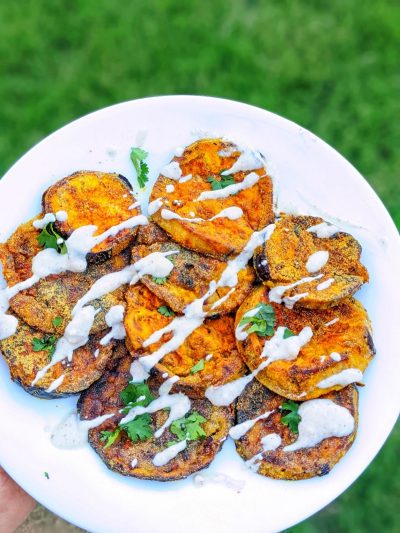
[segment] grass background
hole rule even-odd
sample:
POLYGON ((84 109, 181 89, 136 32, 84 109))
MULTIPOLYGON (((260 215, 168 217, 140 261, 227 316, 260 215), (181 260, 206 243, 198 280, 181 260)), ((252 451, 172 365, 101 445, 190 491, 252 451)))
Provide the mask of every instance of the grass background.
MULTIPOLYGON (((220 96, 247 102, 283 115, 311 130, 337 149, 357 167, 379 194, 400 228, 400 98, 400 3, 396 0, 274 1, 240 0, 222 1, 139 0, 127 2, 112 0, 19 0, 0 4, 0 175, 24 152, 43 137, 71 120, 96 109, 121 101, 152 95, 182 93, 220 96)), ((397 428, 377 459, 354 485, 334 503, 311 519, 292 529, 294 533, 331 532, 399 531, 398 506, 400 489, 396 471, 400 432, 397 428)), ((44 531, 43 522, 37 530, 44 531)))

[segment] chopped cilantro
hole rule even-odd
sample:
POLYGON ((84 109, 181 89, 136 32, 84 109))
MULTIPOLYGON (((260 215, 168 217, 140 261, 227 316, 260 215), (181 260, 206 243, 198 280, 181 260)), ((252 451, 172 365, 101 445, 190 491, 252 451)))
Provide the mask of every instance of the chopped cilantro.
POLYGON ((120 434, 122 430, 122 428, 121 427, 117 427, 114 431, 106 431, 108 430, 101 431, 100 441, 101 439, 101 441, 106 443, 104 447, 104 449, 106 449, 112 445, 116 440, 120 434))
POLYGON ((137 175, 138 184, 142 189, 148 181, 148 175, 149 169, 147 164, 145 160, 148 156, 148 152, 139 147, 135 147, 131 149, 130 157, 133 164, 135 168, 137 175))
POLYGON ((246 316, 242 318, 239 324, 241 326, 248 324, 252 324, 250 328, 247 331, 249 334, 254 332, 261 336, 272 336, 274 332, 274 327, 276 322, 276 318, 274 310, 272 306, 268 304, 261 303, 258 307, 258 310, 256 314, 252 316, 246 316))
POLYGON ((167 278, 168 277, 158 277, 152 276, 153 281, 157 284, 160 285, 164 284, 166 282, 167 278))
POLYGON ((175 314, 173 310, 169 307, 165 305, 158 308, 158 312, 162 315, 168 317, 174 316, 175 314))
POLYGON ((49 475, 48 472, 44 472, 44 477, 47 479, 49 479, 49 475))
POLYGON ((44 227, 38 237, 38 242, 42 247, 55 249, 58 253, 63 254, 67 254, 67 248, 65 242, 55 229, 53 222, 50 222, 44 227))
POLYGON ((206 419, 196 411, 193 411, 189 416, 178 419, 173 422, 170 427, 170 432, 178 437, 178 441, 170 441, 167 445, 171 445, 186 439, 186 440, 190 441, 197 440, 201 438, 207 436, 204 430, 201 426, 202 423, 206 422, 206 419))
POLYGON ((50 356, 53 356, 56 348, 57 337, 54 335, 45 335, 42 339, 36 338, 32 338, 32 348, 35 352, 47 350, 50 356))
POLYGON ((200 371, 204 369, 204 359, 200 359, 198 363, 191 368, 190 372, 191 374, 195 374, 200 371))
POLYGON ((231 185, 235 184, 235 181, 232 175, 221 175, 219 180, 218 180, 213 177, 212 176, 208 178, 208 182, 211 184, 212 190, 218 190, 223 189, 228 186, 231 185))
POLYGON ((121 390, 120 396, 125 406, 130 409, 134 407, 139 405, 146 406, 153 401, 154 397, 151 393, 149 388, 146 383, 129 383, 127 387, 122 391, 121 390), (140 401, 139 398, 143 398, 140 401))
POLYGON ((125 424, 122 424, 120 427, 125 431, 132 442, 136 442, 139 440, 143 441, 149 439, 153 434, 151 427, 151 417, 147 412, 138 416, 133 420, 125 424))
POLYGON ((57 316, 53 319, 52 323, 54 327, 59 327, 62 323, 62 317, 58 316, 57 316))
POLYGON ((283 335, 283 339, 284 339, 291 337, 296 335, 290 330, 290 329, 286 327, 283 335))
POLYGON ((281 411, 288 411, 288 413, 281 417, 281 421, 284 425, 288 426, 292 433, 298 433, 298 427, 300 420, 301 422, 301 417, 298 413, 298 411, 300 404, 291 400, 287 400, 289 401, 284 402, 281 407, 281 411))

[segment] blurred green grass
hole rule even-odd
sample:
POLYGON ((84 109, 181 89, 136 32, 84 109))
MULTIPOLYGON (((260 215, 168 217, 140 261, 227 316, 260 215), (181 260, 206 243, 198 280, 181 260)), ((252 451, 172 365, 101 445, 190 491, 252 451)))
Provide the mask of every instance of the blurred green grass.
MULTIPOLYGON (((244 101, 267 109, 289 118, 311 130, 337 149, 355 165, 376 190, 400 228, 400 78, 399 59, 400 37, 400 5, 399 1, 339 0, 329 3, 321 0, 293 1, 222 0, 183 2, 176 0, 140 0, 124 3, 113 0, 20 0, 0 3, 0 175, 24 152, 43 137, 71 120, 96 109, 121 101, 152 95, 179 93, 214 95, 244 101)), ((394 531, 400 528, 397 510, 400 492, 395 472, 400 435, 398 429, 374 463, 355 485, 324 511, 291 531, 297 532, 332 531, 394 531)))

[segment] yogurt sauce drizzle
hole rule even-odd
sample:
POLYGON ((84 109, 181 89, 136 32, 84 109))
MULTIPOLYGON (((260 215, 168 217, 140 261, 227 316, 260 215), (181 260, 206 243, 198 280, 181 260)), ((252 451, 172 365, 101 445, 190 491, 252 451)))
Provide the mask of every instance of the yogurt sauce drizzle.
POLYGON ((335 235, 337 233, 341 231, 338 227, 332 224, 328 224, 327 222, 323 222, 319 224, 318 224, 307 229, 308 232, 315 233, 318 238, 328 238, 335 235))
POLYGON ((237 440, 244 436, 258 421, 263 419, 268 418, 273 411, 267 411, 262 414, 251 420, 248 420, 242 423, 236 425, 232 427, 229 431, 229 435, 235 440, 237 440))
POLYGON ((187 447, 187 440, 184 440, 174 444, 158 453, 154 457, 152 461, 154 465, 158 467, 163 466, 174 458, 182 451, 187 447))
POLYGON ((276 303, 284 303, 287 308, 292 309, 296 300, 297 302, 299 298, 295 297, 303 297, 309 294, 307 293, 303 293, 294 297, 283 297, 284 293, 293 288, 299 285, 313 281, 321 278, 324 274, 318 274, 320 275, 309 277, 305 277, 295 282, 290 284, 273 287, 269 292, 269 300, 276 303))
POLYGON ((349 410, 339 405, 328 399, 314 399, 302 403, 299 408, 298 413, 302 417, 298 427, 299 433, 298 439, 294 443, 283 448, 284 452, 292 452, 304 448, 309 448, 314 446, 327 438, 334 437, 343 437, 351 434, 354 430, 355 424, 354 419, 349 410))
POLYGON ((262 452, 257 454, 250 459, 245 462, 246 467, 255 472, 259 469, 261 461, 262 461, 264 452, 276 450, 281 444, 281 436, 275 433, 272 433, 265 436, 261 439, 262 448, 262 452))
POLYGON ((325 289, 329 288, 334 281, 334 278, 330 278, 317 285, 317 291, 325 290, 325 289))
POLYGON ((263 162, 260 156, 255 152, 248 149, 241 153, 239 157, 236 161, 232 166, 232 167, 222 172, 221 171, 221 175, 227 175, 236 173, 242 171, 247 171, 256 169, 261 168, 264 166, 263 162))
POLYGON ((179 180, 182 176, 182 171, 180 167, 178 162, 174 161, 172 161, 172 162, 163 167, 162 171, 161 169, 161 174, 167 178, 175 180, 179 180))
POLYGON ((88 432, 89 430, 99 426, 106 420, 114 416, 114 414, 109 414, 103 415, 91 420, 80 420, 78 415, 76 412, 72 412, 54 429, 51 438, 51 442, 55 447, 63 449, 75 449, 87 444, 88 432))
POLYGON ((243 216, 243 212, 241 208, 234 206, 224 209, 219 213, 209 219, 197 218, 188 218, 182 217, 178 214, 168 209, 162 209, 161 213, 161 217, 165 220, 170 220, 174 219, 192 222, 192 223, 209 222, 219 218, 227 218, 231 220, 236 220, 243 216))
POLYGON ((111 328, 111 331, 100 340, 100 345, 104 346, 108 344, 112 339, 121 340, 125 338, 126 334, 123 322, 124 317, 125 309, 123 305, 116 305, 111 307, 105 317, 106 324, 111 328))
POLYGON ((312 254, 311 254, 306 263, 306 268, 308 272, 313 273, 317 272, 323 268, 326 264, 329 258, 329 252, 327 251, 318 251, 312 254))
POLYGON ((228 186, 222 189, 216 190, 207 191, 203 191, 194 201, 199 201, 213 199, 226 198, 232 195, 236 194, 241 191, 249 188, 253 186, 260 180, 261 176, 260 176, 254 172, 250 172, 242 181, 228 186))
POLYGON ((358 369, 352 368, 343 370, 336 374, 330 376, 324 379, 317 384, 317 387, 322 388, 328 388, 336 385, 345 386, 355 382, 361 382, 363 377, 362 372, 358 369))
POLYGON ((46 214, 43 218, 33 221, 33 226, 37 229, 42 229, 48 224, 57 221, 63 222, 67 220, 68 216, 66 212, 61 210, 55 213, 50 213, 46 214))

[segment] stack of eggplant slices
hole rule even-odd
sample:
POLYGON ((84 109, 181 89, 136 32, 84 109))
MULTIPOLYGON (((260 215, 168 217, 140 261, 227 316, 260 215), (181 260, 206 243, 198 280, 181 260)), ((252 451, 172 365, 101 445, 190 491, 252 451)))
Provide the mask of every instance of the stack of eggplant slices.
MULTIPOLYGON (((222 138, 200 139, 185 148, 178 148, 171 162, 162 169, 151 193, 147 216, 143 215, 128 180, 118 174, 84 170, 59 180, 43 193, 41 214, 20 226, 0 248, 2 270, 7 286, 0 290, 0 349, 8 365, 12 379, 32 395, 48 399, 80 394, 77 412, 70 415, 51 437, 56 446, 68 448, 88 442, 110 469, 126 476, 163 481, 178 480, 209 466, 227 438, 234 439, 237 451, 250 470, 271 478, 296 480, 326 475, 347 452, 355 439, 358 417, 358 387, 374 352, 370 322, 364 307, 352 296, 368 279, 368 272, 360 262, 361 246, 354 237, 318 217, 274 213, 272 183, 261 154, 222 138)), ((148 180, 147 151, 133 147, 131 156, 141 188, 148 180)))

